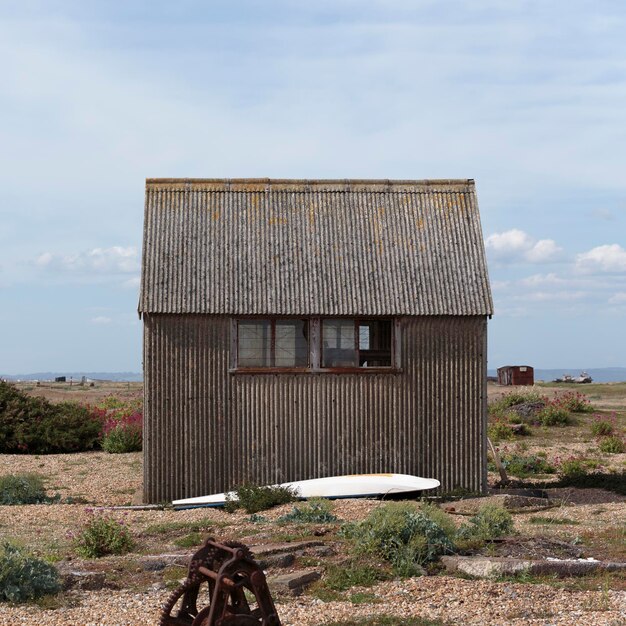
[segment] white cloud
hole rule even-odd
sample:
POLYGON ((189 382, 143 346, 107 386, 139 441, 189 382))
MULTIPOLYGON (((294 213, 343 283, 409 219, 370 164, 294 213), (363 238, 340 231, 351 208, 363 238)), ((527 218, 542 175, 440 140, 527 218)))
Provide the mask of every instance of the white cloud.
POLYGON ((541 274, 535 274, 519 281, 520 285, 525 287, 536 288, 543 286, 565 285, 568 281, 560 277, 553 273, 550 273, 545 275, 541 274))
POLYGON ((622 273, 626 272, 626 251, 619 244, 608 244, 593 248, 587 252, 577 255, 576 262, 576 267, 577 271, 588 274, 599 273, 622 273))
POLYGON ((109 324, 113 321, 110 317, 104 316, 98 316, 91 319, 91 323, 98 325, 105 325, 109 324))
POLYGON ((54 262, 54 255, 48 252, 42 254, 35 259, 35 264, 39 266, 44 267, 48 266, 54 262))
POLYGON ((620 292, 616 293, 608 299, 609 304, 626 304, 626 292, 620 292))
POLYGON ((587 292, 581 291, 537 291, 522 295, 516 297, 524 301, 545 302, 564 302, 583 299, 589 295, 587 292))
POLYGON ((544 239, 536 241, 524 231, 517 229, 512 229, 501 233, 495 233, 487 237, 485 244, 488 251, 492 252, 496 259, 506 262, 524 261, 530 263, 545 263, 555 260, 563 250, 551 239, 544 239))
POLYGON ((59 271, 76 272, 117 274, 136 273, 139 268, 139 254, 137 248, 133 246, 128 247, 115 246, 108 248, 94 248, 90 250, 67 255, 56 254, 45 252, 36 258, 35 264, 40 267, 59 271))
POLYGON ((548 262, 555 259, 562 250, 556 243, 554 240, 548 239, 537 241, 529 250, 526 251, 525 256, 528 261, 532 263, 541 263, 548 262))
POLYGON ((523 252, 532 246, 532 240, 526 233, 518 229, 514 229, 501 233, 496 233, 487 237, 485 244, 487 248, 493 250, 496 254, 511 255, 521 252, 523 252))

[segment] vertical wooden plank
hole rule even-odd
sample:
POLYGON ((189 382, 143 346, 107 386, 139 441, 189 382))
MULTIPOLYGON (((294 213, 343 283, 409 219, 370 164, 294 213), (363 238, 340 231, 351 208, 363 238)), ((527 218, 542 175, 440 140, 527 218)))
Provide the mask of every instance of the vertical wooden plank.
POLYGON ((397 369, 401 368, 401 359, 402 327, 402 322, 401 318, 394 318, 393 323, 393 337, 392 366, 397 369))
POLYGON ((237 330, 238 332, 237 320, 231 316, 229 326, 230 335, 229 342, 229 359, 228 361, 230 370, 235 370, 237 366, 238 343, 238 339, 237 330))
POLYGON ((310 343, 310 348, 311 368, 315 371, 320 369, 321 362, 320 355, 321 340, 320 325, 320 318, 313 318, 309 320, 310 343))

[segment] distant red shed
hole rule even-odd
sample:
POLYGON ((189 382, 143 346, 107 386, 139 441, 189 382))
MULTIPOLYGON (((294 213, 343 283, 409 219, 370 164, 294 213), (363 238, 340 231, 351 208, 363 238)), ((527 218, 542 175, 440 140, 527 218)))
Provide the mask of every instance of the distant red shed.
POLYGON ((530 386, 534 385, 534 369, 530 366, 504 366, 497 369, 498 377, 498 383, 501 385, 519 385, 530 386))

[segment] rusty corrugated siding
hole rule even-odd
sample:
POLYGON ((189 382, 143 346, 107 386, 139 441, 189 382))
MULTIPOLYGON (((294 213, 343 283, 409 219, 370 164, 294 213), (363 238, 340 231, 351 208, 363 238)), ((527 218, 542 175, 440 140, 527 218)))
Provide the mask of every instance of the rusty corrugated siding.
POLYGON ((470 180, 454 181, 292 181, 270 180, 155 180, 147 180, 142 279, 139 307, 141 313, 237 315, 491 315, 493 309, 474 183, 470 180))
POLYGON ((341 474, 390 471, 439 478, 444 492, 459 487, 478 492, 486 488, 485 420, 486 410, 486 317, 414 317, 402 319, 401 373, 340 374, 323 373, 251 375, 228 372, 230 320, 226 317, 195 315, 146 315, 144 319, 145 403, 145 440, 144 493, 146 501, 155 502, 219 492, 245 480, 266 483, 341 474))

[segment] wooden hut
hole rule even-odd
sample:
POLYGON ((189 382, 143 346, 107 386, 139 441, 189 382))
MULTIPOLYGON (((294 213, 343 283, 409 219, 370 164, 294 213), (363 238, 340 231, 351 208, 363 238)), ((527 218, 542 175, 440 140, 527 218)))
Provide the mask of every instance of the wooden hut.
POLYGON ((531 366, 523 365, 516 365, 514 366, 509 365, 498 368, 497 372, 498 378, 498 384, 503 385, 515 385, 530 386, 534 385, 534 371, 531 366))
POLYGON ((139 311, 144 323, 145 432, 144 437, 144 500, 155 502, 219 492, 247 480, 262 484, 354 473, 398 472, 438 478, 444 492, 459 488, 482 492, 486 487, 486 363, 487 321, 493 310, 473 180, 403 181, 376 180, 148 179, 146 189, 142 274, 139 311))

